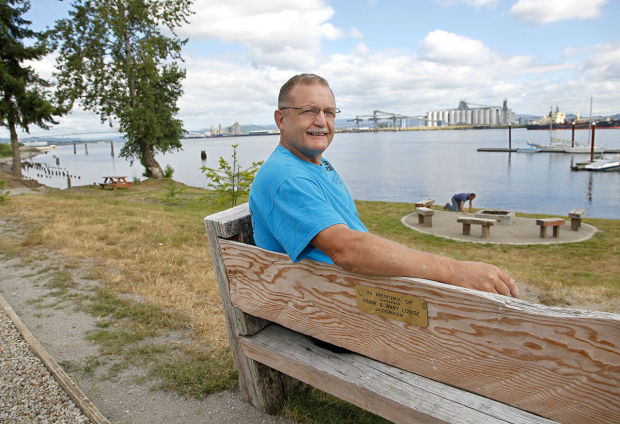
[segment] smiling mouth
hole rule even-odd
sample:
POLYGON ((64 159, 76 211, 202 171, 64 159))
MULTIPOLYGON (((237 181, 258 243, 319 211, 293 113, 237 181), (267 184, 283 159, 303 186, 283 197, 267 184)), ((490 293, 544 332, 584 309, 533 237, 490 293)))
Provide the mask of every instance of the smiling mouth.
POLYGON ((311 135, 316 136, 321 136, 329 134, 327 129, 314 129, 312 130, 307 130, 306 132, 311 135))

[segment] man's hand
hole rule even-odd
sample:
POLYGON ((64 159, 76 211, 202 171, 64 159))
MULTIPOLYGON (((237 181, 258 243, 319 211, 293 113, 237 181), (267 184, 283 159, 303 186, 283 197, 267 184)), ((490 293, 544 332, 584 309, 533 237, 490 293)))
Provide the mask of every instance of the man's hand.
POLYGON ((450 283, 459 286, 508 296, 519 297, 519 292, 514 280, 505 272, 501 269, 493 265, 479 262, 471 262, 465 261, 459 263, 460 270, 455 274, 455 278, 450 283))

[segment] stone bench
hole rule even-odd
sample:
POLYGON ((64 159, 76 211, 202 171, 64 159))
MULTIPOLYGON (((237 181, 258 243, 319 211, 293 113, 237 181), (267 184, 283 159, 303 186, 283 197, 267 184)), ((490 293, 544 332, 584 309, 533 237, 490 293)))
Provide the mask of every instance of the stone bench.
POLYGON ((425 227, 432 227, 432 218, 434 214, 434 212, 432 209, 424 207, 417 207, 416 212, 418 216, 418 224, 420 224, 424 226, 425 227))
POLYGON ((293 264, 288 256, 253 246, 249 209, 247 203, 205 218, 212 263, 220 293, 231 352, 239 377, 239 390, 243 400, 266 412, 276 413, 284 401, 290 377, 299 380, 396 423, 439 422, 469 424, 617 422, 620 412, 620 392, 617 388, 620 380, 620 314, 550 307, 504 296, 414 278, 369 276, 348 272, 335 265, 305 260, 293 264), (326 348, 325 342, 341 349, 326 348))
POLYGON ((574 209, 570 211, 568 215, 571 220, 571 230, 576 231, 578 231, 581 225, 581 219, 585 212, 585 210, 583 209, 574 209))
POLYGON ((563 219, 551 218, 546 218, 544 219, 536 219, 536 223, 540 228, 540 238, 546 238, 546 233, 547 227, 553 227, 553 237, 558 239, 559 235, 559 231, 560 227, 566 223, 563 219))
POLYGON ((456 221, 463 224, 463 235, 470 235, 471 231, 471 225, 481 225, 481 238, 486 239, 490 234, 490 226, 495 226, 497 223, 497 221, 493 219, 478 218, 470 217, 458 217, 456 221))
POLYGON ((420 207, 431 208, 435 201, 436 200, 428 198, 430 199, 419 200, 421 201, 415 202, 415 204, 416 208, 420 207))

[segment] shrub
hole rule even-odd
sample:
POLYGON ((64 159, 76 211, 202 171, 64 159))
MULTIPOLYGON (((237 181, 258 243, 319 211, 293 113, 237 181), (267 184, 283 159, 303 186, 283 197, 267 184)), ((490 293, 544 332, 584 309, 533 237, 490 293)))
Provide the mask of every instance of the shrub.
POLYGON ((165 166, 164 173, 164 178, 171 179, 174 173, 174 170, 169 164, 165 166))
POLYGON ((10 191, 6 190, 4 190, 5 185, 5 181, 4 180, 0 180, 0 204, 5 202, 8 201, 8 196, 10 193, 10 191))
POLYGON ((12 156, 12 148, 11 144, 5 143, 0 143, 0 157, 8 157, 12 156))
POLYGON ((252 162, 251 166, 244 170, 238 165, 237 152, 238 144, 233 144, 232 166, 221 155, 219 159, 219 169, 215 169, 202 166, 201 171, 206 174, 206 178, 212 181, 208 186, 216 191, 220 195, 221 199, 230 199, 230 206, 235 206, 240 195, 248 194, 256 173, 264 161, 256 162, 252 162))

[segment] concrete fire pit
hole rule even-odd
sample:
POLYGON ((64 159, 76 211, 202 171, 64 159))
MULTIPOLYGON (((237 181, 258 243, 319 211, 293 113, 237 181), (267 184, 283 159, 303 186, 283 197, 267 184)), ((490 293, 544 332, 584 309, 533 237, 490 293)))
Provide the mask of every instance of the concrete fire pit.
POLYGON ((510 224, 514 221, 515 217, 515 211, 493 210, 481 210, 474 215, 478 218, 494 219, 500 224, 510 224))

